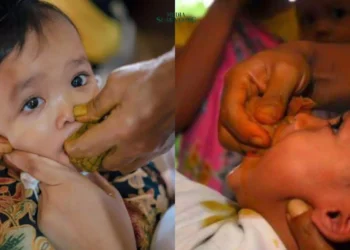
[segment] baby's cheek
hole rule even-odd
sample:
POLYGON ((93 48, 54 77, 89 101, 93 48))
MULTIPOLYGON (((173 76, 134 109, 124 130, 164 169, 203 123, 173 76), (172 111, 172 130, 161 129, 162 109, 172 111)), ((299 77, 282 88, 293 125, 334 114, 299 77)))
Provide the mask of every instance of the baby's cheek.
POLYGON ((79 104, 88 102, 93 99, 93 98, 97 96, 101 89, 99 87, 95 79, 94 81, 87 86, 86 90, 80 93, 79 96, 75 96, 75 99, 78 103, 79 104))
POLYGON ((47 139, 49 133, 50 135, 49 127, 44 125, 46 124, 42 122, 41 124, 39 120, 38 123, 33 124, 24 123, 14 126, 9 134, 8 138, 13 148, 24 151, 32 153, 39 154, 43 156, 50 157, 53 152, 52 147, 54 143, 55 138, 51 136, 49 141, 47 139))

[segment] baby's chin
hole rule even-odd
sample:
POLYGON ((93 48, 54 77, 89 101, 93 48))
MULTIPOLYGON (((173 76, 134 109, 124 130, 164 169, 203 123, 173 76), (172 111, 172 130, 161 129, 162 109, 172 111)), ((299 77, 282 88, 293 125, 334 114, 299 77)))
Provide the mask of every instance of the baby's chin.
POLYGON ((60 153, 58 158, 58 162, 65 166, 70 168, 72 169, 76 169, 74 165, 70 162, 68 155, 63 151, 61 152, 60 153))

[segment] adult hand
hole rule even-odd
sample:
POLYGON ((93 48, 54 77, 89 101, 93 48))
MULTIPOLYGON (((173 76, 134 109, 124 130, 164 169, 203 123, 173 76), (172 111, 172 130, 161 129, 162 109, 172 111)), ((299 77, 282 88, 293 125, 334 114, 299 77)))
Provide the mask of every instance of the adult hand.
POLYGON ((8 140, 5 138, 1 136, 0 137, 0 158, 1 160, 2 156, 8 153, 11 153, 13 149, 8 140))
POLYGON ((124 172, 130 172, 145 164, 154 158, 170 149, 175 139, 175 79, 174 50, 156 59, 123 67, 113 72, 109 77, 106 85, 99 95, 87 104, 76 106, 74 110, 77 121, 82 122, 96 121, 108 113, 108 117, 101 123, 84 133, 80 138, 65 143, 65 150, 71 157, 78 158, 97 156, 109 150, 109 154, 103 159, 102 167, 107 170, 118 170, 124 172))
POLYGON ((28 173, 40 181, 41 194, 39 199, 38 214, 38 224, 40 229, 53 245, 55 249, 62 250, 70 249, 79 250, 112 249, 136 249, 135 240, 131 223, 130 218, 120 195, 111 185, 100 176, 95 175, 91 179, 101 187, 99 187, 87 178, 78 173, 75 169, 69 168, 51 160, 33 154, 17 151, 5 156, 5 159, 10 165, 28 173))
POLYGON ((226 84, 223 94, 220 115, 219 134, 219 138, 222 144, 229 149, 234 151, 245 152, 252 150, 252 147, 268 147, 272 141, 267 131, 263 129, 262 124, 273 124, 280 120, 283 116, 288 103, 291 96, 301 94, 309 82, 310 76, 310 68, 305 58, 299 53, 294 53, 286 50, 278 49, 259 53, 230 70, 226 76, 226 84), (253 114, 254 120, 249 116, 246 110, 246 104, 250 99, 258 96, 262 96, 253 114))
POLYGON ((291 200, 288 205, 288 216, 287 216, 290 229, 295 239, 300 250, 334 250, 334 248, 330 246, 322 236, 316 227, 313 223, 311 219, 311 211, 309 206, 302 201, 298 200, 291 200))

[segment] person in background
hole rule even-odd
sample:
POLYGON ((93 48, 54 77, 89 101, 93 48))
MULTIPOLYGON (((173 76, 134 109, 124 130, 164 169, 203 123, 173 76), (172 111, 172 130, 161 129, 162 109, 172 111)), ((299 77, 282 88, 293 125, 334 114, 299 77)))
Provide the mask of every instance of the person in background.
POLYGON ((224 75, 228 69, 237 63, 262 50, 275 47, 284 40, 296 40, 298 33, 295 16, 295 9, 288 1, 280 0, 251 1, 225 0, 216 0, 209 9, 206 15, 198 24, 184 46, 177 47, 176 66, 176 96, 177 100, 176 115, 176 132, 182 135, 179 159, 179 171, 194 180, 211 187, 229 196, 233 195, 230 190, 225 184, 225 178, 228 172, 240 162, 242 156, 224 149, 219 142, 217 121, 219 117, 219 111, 221 96, 224 84, 224 75), (283 20, 286 25, 285 27, 278 26, 283 20), (212 34, 214 39, 208 39, 208 34, 212 34), (286 28, 290 32, 285 32, 286 28))
POLYGON ((345 0, 336 1, 328 0, 315 1, 309 0, 298 0, 296 3, 297 14, 300 27, 300 36, 302 40, 321 42, 326 43, 332 42, 333 43, 346 43, 350 42, 350 2, 345 0))

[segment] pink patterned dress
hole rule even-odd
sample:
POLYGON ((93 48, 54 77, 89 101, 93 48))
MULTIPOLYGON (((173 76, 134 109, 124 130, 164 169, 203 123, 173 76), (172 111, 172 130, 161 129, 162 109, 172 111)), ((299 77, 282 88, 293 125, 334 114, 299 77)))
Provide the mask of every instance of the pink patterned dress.
POLYGON ((241 159, 241 155, 229 151, 223 148, 218 139, 218 122, 221 96, 224 84, 224 75, 230 68, 241 61, 262 50, 272 48, 278 45, 281 41, 262 30, 248 20, 242 19, 234 25, 234 30, 229 40, 226 45, 221 64, 218 69, 212 88, 205 101, 195 121, 192 125, 182 136, 181 145, 179 155, 179 171, 186 176, 193 180, 206 185, 226 195, 230 198, 234 198, 225 184, 225 178, 228 172, 238 165, 241 159))

